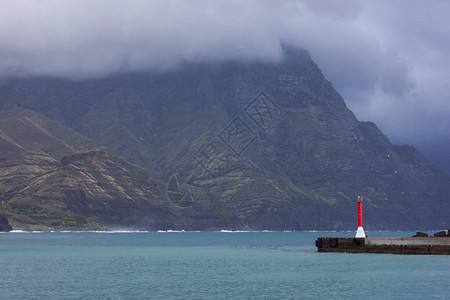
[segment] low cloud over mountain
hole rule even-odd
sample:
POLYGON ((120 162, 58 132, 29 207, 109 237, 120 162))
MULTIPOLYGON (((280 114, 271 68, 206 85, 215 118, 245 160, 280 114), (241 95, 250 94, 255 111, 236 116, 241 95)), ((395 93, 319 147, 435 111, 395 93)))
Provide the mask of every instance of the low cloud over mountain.
POLYGON ((393 142, 414 144, 443 168, 450 171, 449 151, 450 111, 448 80, 450 76, 450 42, 448 35, 449 22, 447 16, 450 6, 448 1, 312 1, 75 1, 55 1, 2 1, 0 5, 0 76, 6 78, 13 76, 53 76, 77 79, 107 76, 118 72, 135 71, 162 71, 175 68, 187 61, 260 60, 276 61, 281 59, 281 43, 304 47, 343 96, 347 104, 361 120, 375 121, 393 142))

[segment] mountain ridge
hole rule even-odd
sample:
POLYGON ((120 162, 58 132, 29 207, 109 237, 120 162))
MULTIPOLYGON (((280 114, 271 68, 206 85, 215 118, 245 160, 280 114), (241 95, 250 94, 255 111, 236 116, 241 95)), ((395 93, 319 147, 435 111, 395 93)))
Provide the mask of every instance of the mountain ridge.
POLYGON ((241 228, 286 230, 311 229, 350 229, 354 227, 354 200, 359 194, 365 197, 367 227, 379 229, 410 229, 448 226, 450 177, 410 146, 394 146, 372 122, 359 122, 306 52, 288 47, 284 49, 286 59, 281 63, 252 63, 229 62, 217 64, 189 64, 178 70, 159 74, 136 74, 120 75, 104 79, 76 82, 64 80, 35 79, 11 81, 0 88, 0 108, 4 110, 16 106, 36 111, 109 149, 129 162, 164 175, 170 180, 178 175, 191 174, 192 187, 200 187, 225 211, 233 216, 241 228), (214 158, 205 160, 205 153, 214 158))

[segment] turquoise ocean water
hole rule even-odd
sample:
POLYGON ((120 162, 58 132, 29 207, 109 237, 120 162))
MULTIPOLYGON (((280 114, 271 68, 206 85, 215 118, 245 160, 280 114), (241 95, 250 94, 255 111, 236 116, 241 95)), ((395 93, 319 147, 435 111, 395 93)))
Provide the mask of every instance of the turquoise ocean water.
MULTIPOLYGON (((13 232, 0 234, 0 299, 351 299, 450 299, 450 256, 415 256, 376 254, 340 254, 317 253, 313 243, 318 236, 353 236, 353 232, 155 232, 138 233, 134 232, 41 232, 29 233, 13 232)), ((369 232, 369 236, 411 236, 413 232, 369 232)))

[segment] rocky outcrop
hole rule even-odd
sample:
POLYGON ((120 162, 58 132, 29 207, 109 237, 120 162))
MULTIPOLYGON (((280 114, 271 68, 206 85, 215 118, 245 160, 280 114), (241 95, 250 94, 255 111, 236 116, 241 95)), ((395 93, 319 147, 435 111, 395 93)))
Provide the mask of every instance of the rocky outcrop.
POLYGON ((433 234, 435 235, 432 236, 437 237, 446 237, 447 235, 448 234, 444 231, 440 231, 433 234))
POLYGON ((76 153, 69 156, 66 156, 62 157, 61 162, 63 165, 86 159, 93 158, 99 158, 99 159, 103 158, 104 151, 98 150, 92 150, 94 151, 89 151, 80 153, 76 153))
POLYGON ((417 232, 416 234, 411 237, 428 237, 429 235, 427 233, 421 232, 417 232))
POLYGON ((12 230, 12 226, 9 223, 7 218, 3 216, 0 216, 0 231, 3 232, 8 232, 12 230))

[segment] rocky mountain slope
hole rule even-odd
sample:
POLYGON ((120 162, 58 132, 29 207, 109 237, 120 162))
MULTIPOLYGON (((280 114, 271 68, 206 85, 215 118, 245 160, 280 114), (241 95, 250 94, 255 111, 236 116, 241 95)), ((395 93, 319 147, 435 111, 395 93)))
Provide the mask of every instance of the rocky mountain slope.
POLYGON ((180 228, 193 229, 199 226, 205 229, 215 229, 219 226, 227 225, 226 220, 217 215, 208 203, 198 202, 194 212, 179 208, 167 202, 165 196, 167 177, 138 167, 123 160, 105 148, 96 148, 94 142, 55 122, 49 120, 37 113, 20 109, 14 109, 2 113, 0 117, 0 141, 3 155, 0 162, 0 179, 1 211, 12 220, 15 228, 28 229, 87 229, 130 228, 139 229, 152 228, 167 229, 180 228), (197 220, 196 216, 203 216, 197 220))
MULTIPOLYGON (((0 86, 0 108, 5 115, 20 108, 42 114, 57 126, 66 127, 67 133, 58 136, 56 141, 34 128, 42 136, 34 140, 36 144, 25 146, 20 132, 10 133, 7 128, 19 128, 30 121, 22 120, 17 125, 0 126, 0 157, 5 161, 18 159, 26 165, 30 150, 41 158, 38 166, 20 176, 34 176, 35 172, 52 170, 52 175, 37 183, 26 183, 28 194, 19 193, 18 179, 10 184, 7 197, 3 191, 2 204, 6 212, 14 213, 17 220, 30 214, 10 208, 14 201, 30 202, 30 198, 49 187, 62 193, 70 189, 60 180, 71 175, 74 183, 88 181, 77 177, 87 172, 92 175, 91 185, 102 183, 101 175, 111 176, 119 186, 133 180, 137 182, 123 188, 129 198, 117 192, 104 195, 85 192, 91 188, 83 185, 68 198, 60 197, 58 203, 70 204, 70 212, 84 218, 80 223, 86 228, 93 226, 125 226, 154 229, 166 228, 181 229, 235 228, 250 229, 355 229, 355 197, 360 194, 365 200, 365 228, 370 229, 445 228, 449 226, 450 199, 450 178, 411 146, 393 146, 373 123, 359 122, 305 51, 286 47, 284 62, 239 62, 188 64, 170 72, 155 74, 125 74, 100 80, 73 81, 47 78, 13 79, 0 86), (91 150, 97 146, 107 147, 75 163, 83 172, 68 170, 62 158, 80 150, 91 150), (141 210, 135 201, 151 202, 157 213, 138 214, 141 210), (139 183, 143 173, 153 180, 154 188, 147 191, 139 183), (127 164, 127 175, 109 174, 108 164, 112 170, 122 164, 127 164), (107 197, 124 209, 108 208, 95 204, 106 202, 107 197), (103 162, 99 165, 93 163, 93 157, 103 162), (21 153, 20 158, 14 158, 14 153, 21 153), (93 207, 83 211, 81 207, 93 207), (160 220, 152 223, 152 217, 160 220)), ((54 199, 55 195, 45 194, 42 199, 54 199)), ((35 222, 34 216, 23 224, 35 222)))

